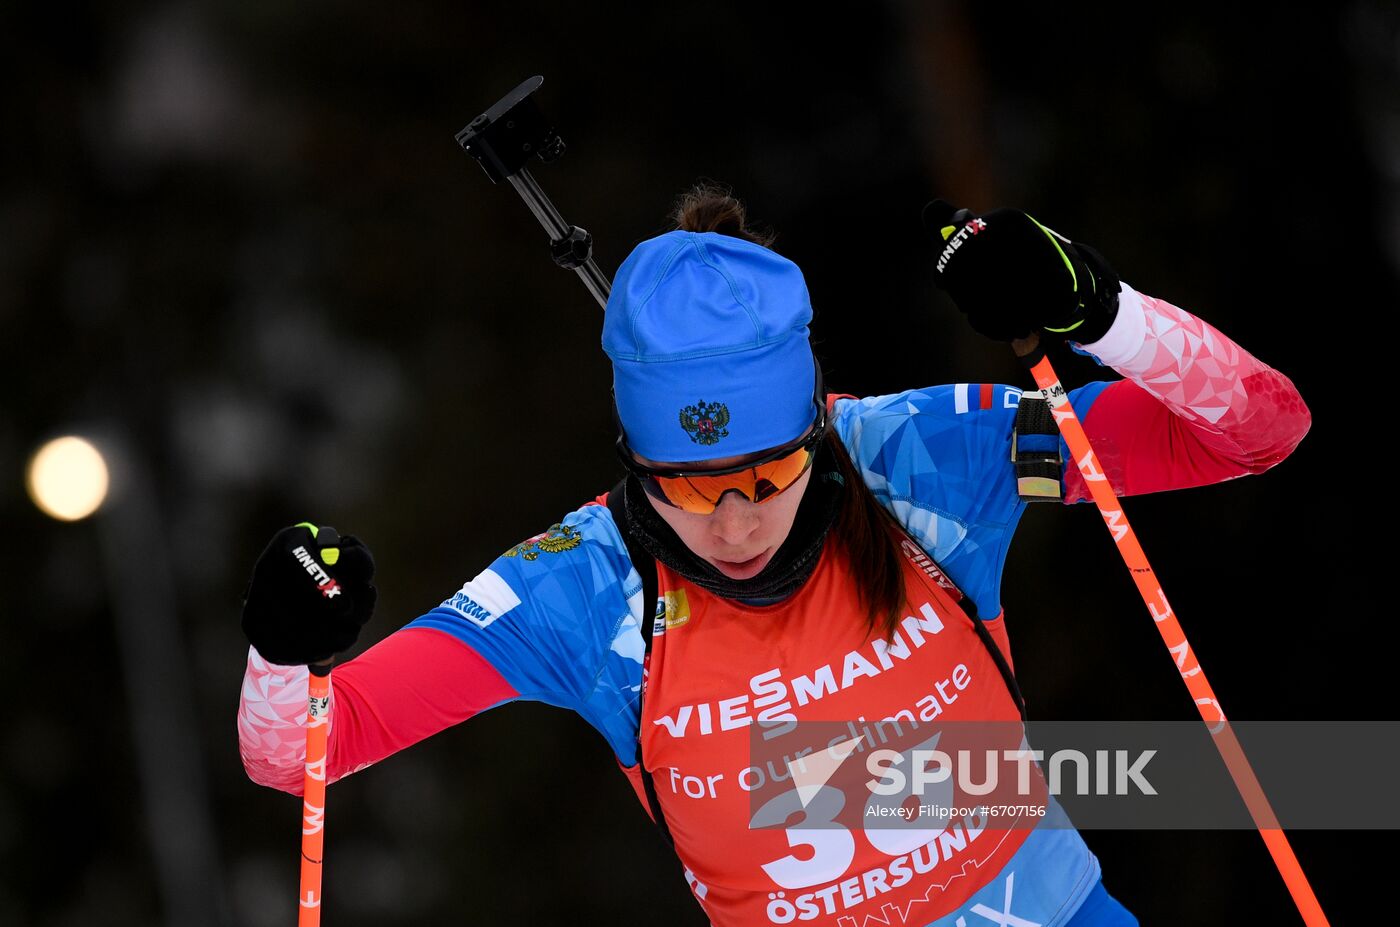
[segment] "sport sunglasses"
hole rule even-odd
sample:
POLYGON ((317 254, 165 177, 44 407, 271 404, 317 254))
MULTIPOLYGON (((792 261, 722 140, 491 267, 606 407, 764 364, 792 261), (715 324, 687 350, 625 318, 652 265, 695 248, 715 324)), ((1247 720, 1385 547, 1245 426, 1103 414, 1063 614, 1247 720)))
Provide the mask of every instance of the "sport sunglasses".
POLYGON ((713 512, 726 492, 736 491, 757 505, 769 501, 793 485, 811 466, 828 424, 826 405, 819 399, 814 399, 817 415, 811 432, 795 441, 777 448, 759 458, 731 468, 714 470, 653 469, 636 461, 623 436, 619 436, 616 443, 617 452, 627 470, 636 477, 648 495, 662 503, 694 514, 707 515, 713 512))

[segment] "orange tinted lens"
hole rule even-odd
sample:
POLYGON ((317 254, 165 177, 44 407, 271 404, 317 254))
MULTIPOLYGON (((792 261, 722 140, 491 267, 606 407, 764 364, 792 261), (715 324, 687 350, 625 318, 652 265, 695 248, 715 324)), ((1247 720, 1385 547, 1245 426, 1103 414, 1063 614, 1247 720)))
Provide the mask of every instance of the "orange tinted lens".
POLYGON ((733 473, 717 474, 713 476, 693 475, 684 477, 652 478, 651 482, 664 494, 666 500, 683 510, 699 514, 710 514, 726 491, 737 491, 756 504, 764 502, 791 486, 805 471, 811 460, 811 452, 803 447, 781 458, 733 473))
POLYGON ((717 494, 713 499, 706 496, 692 484, 688 478, 661 478, 653 477, 647 481, 659 490, 661 498, 676 507, 697 514, 710 514, 714 509, 718 499, 717 494))
POLYGON ((753 468, 757 482, 761 488, 766 484, 773 487, 771 491, 761 495, 753 501, 762 502, 768 497, 784 490, 793 484, 809 466, 812 458, 812 452, 805 448, 800 448, 791 454, 753 468))

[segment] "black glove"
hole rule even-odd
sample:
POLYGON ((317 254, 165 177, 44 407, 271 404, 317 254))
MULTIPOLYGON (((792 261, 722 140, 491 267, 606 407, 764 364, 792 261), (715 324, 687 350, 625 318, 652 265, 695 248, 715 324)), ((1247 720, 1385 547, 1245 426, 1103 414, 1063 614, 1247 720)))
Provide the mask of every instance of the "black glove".
POLYGON ((1020 211, 1000 207, 980 216, 935 199, 923 211, 924 223, 939 249, 935 267, 935 283, 946 290, 977 332, 1000 342, 1027 337, 1033 332, 1086 344, 1099 340, 1109 329, 1117 312, 1120 280, 1098 251, 1082 243, 1069 241, 1020 211))
POLYGON ((242 618, 243 631, 259 654, 269 662, 286 665, 306 664, 324 661, 353 645, 362 626, 369 620, 378 595, 373 583, 374 563, 369 549, 353 536, 340 537, 332 527, 315 528, 305 523, 279 530, 256 562, 245 596, 242 618))

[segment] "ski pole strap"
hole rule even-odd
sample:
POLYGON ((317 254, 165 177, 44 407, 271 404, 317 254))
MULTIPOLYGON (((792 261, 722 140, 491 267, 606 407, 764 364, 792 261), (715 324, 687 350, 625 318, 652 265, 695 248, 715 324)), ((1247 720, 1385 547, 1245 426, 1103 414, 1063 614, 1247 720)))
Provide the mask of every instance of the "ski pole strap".
POLYGON ((1017 480, 1018 494, 1025 502, 1059 502, 1063 496, 1063 461, 1060 455, 1060 433, 1047 401, 1032 391, 1027 391, 1020 397, 1012 433, 1011 455, 1017 480))
POLYGON ((659 583, 655 560, 641 545, 629 529, 625 507, 625 493, 628 480, 624 478, 608 492, 607 506, 622 537, 630 559, 642 582, 642 608, 641 633, 644 641, 643 676, 639 694, 638 718, 639 722, 636 747, 637 765, 649 809, 663 841, 674 850, 674 844, 658 798, 653 778, 645 764, 642 752, 641 721, 643 711, 647 676, 656 621, 664 619, 664 607, 659 598, 659 583))

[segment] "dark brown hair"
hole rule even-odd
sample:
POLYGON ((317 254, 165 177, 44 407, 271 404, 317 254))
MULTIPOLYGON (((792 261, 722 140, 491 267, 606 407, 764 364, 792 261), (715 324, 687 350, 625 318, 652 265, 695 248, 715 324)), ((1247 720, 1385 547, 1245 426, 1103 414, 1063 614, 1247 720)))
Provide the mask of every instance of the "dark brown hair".
POLYGON ((752 227, 748 221, 745 207, 732 193, 732 189, 716 182, 702 179, 678 197, 669 216, 676 229, 694 232, 715 232, 741 238, 766 247, 771 247, 777 236, 772 230, 752 227))
MULTIPOLYGON (((850 563, 861 604, 866 608, 869 630, 888 640, 895 631, 905 603, 901 555, 890 529, 894 519, 873 495, 851 459, 835 430, 827 433, 825 441, 835 459, 846 486, 833 530, 850 563)), ((769 248, 777 236, 773 231, 750 228, 745 208, 728 187, 704 179, 679 196, 669 216, 677 229, 695 232, 715 232, 738 237, 769 248)))

